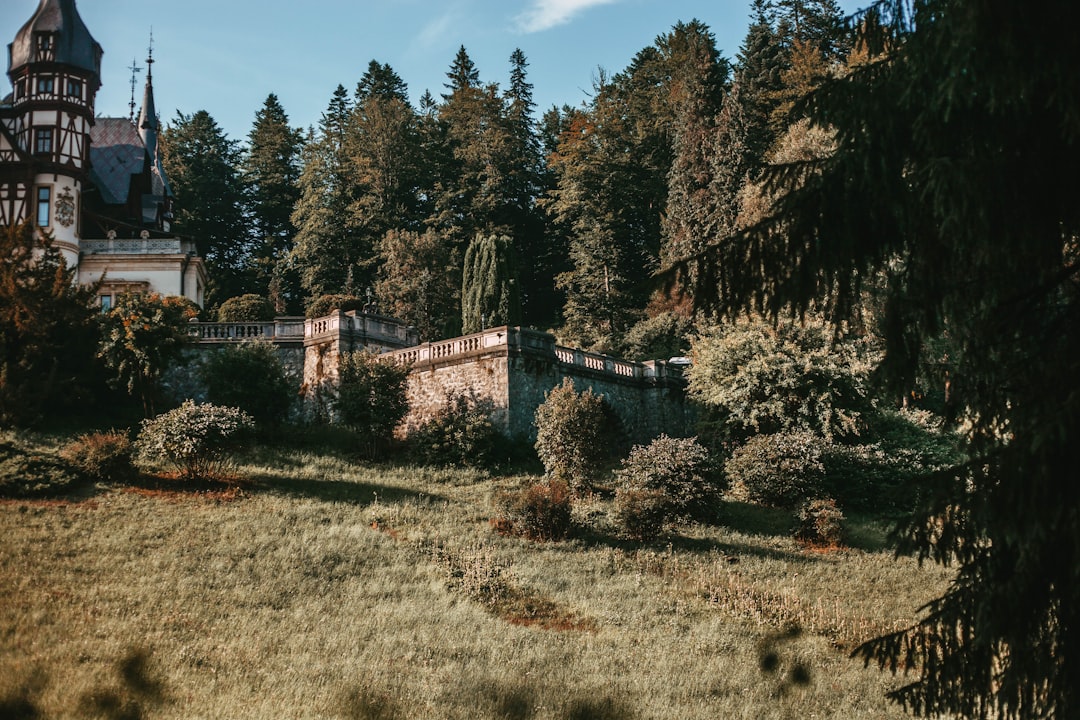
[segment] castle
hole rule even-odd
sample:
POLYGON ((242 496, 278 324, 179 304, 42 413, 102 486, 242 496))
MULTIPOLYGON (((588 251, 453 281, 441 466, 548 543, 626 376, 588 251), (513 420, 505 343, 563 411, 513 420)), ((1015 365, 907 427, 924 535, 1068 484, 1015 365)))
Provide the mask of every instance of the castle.
POLYGON ((108 309, 120 293, 149 292, 186 297, 202 306, 208 276, 193 240, 172 233, 173 197, 158 151, 159 125, 155 109, 150 56, 141 111, 137 118, 95 117, 95 96, 101 85, 102 50, 81 19, 73 0, 41 0, 37 9, 8 46, 8 76, 14 90, 0 102, 0 227, 29 222, 36 228, 51 234, 69 266, 77 268, 77 281, 82 284, 100 283, 98 297, 103 309, 108 309))
MULTIPOLYGON (((151 71, 153 60, 150 56, 140 116, 123 118, 95 118, 95 96, 101 84, 102 49, 81 20, 73 0, 41 0, 37 10, 8 47, 8 74, 14 91, 0 103, 0 227, 26 222, 51 235, 81 284, 99 283, 99 302, 106 311, 121 292, 147 292, 186 297, 203 306, 207 271, 193 241, 171 232, 174 198, 161 162, 151 71)), ((517 327, 490 328, 468 336, 419 345, 415 331, 392 318, 338 310, 325 318, 282 318, 266 323, 200 323, 191 325, 202 353, 234 342, 271 341, 298 382, 308 417, 326 415, 321 399, 333 395, 341 353, 361 349, 384 353, 385 360, 409 365, 410 426, 422 423, 455 393, 491 401, 495 425, 509 436, 528 437, 533 433, 532 418, 545 393, 568 377, 604 396, 620 416, 631 439, 645 441, 661 432, 680 433, 688 421, 680 369, 662 361, 635 363, 558 346, 551 335, 517 327)))

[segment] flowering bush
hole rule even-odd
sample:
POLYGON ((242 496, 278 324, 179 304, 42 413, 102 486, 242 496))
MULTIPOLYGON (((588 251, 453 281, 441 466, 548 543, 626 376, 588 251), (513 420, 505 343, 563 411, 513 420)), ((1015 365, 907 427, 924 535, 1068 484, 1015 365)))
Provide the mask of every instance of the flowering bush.
POLYGON ((232 453, 240 447, 246 435, 255 426, 251 416, 237 408, 219 406, 207 403, 198 405, 188 399, 180 407, 143 422, 136 443, 137 450, 142 457, 162 460, 172 463, 185 479, 200 479, 220 477, 233 462, 232 453))

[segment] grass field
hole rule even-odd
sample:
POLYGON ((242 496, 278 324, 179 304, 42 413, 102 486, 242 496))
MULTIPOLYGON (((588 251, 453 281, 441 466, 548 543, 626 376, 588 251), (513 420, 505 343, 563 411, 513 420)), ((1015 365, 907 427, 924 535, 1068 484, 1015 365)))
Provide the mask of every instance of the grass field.
POLYGON ((519 484, 521 478, 407 467, 364 467, 335 452, 261 449, 238 468, 239 490, 209 487, 172 490, 167 482, 133 487, 101 486, 75 500, 0 501, 0 717, 223 718, 682 718, 903 718, 883 695, 902 681, 847 657, 858 640, 912 621, 916 607, 945 588, 946 571, 892 558, 879 522, 851 519, 851 548, 826 551, 800 548, 790 537, 788 514, 730 502, 722 525, 680 527, 648 546, 625 541, 613 530, 606 499, 583 501, 574 512, 581 529, 570 541, 542 544, 497 535, 489 526, 495 492, 519 484))

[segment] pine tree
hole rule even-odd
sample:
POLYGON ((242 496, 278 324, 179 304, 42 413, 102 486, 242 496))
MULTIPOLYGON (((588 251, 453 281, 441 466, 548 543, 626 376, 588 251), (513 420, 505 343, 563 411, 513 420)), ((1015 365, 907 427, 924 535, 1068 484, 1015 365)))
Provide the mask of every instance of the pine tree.
POLYGON ((888 353, 880 372, 899 394, 913 385, 923 352, 946 328, 959 347, 953 362, 951 403, 964 425, 969 462, 929 477, 914 491, 918 510, 896 528, 901 551, 957 567, 955 578, 942 596, 928 604, 913 627, 872 641, 856 650, 862 658, 915 676, 891 696, 918 715, 972 718, 1071 718, 1080 714, 1080 647, 1074 630, 1080 626, 1080 488, 1075 479, 1075 438, 1080 436, 1080 205, 1080 177, 1074 172, 1080 161, 1080 61, 1073 35, 1079 19, 1076 3, 1058 0, 1033 13, 1026 7, 961 0, 884 1, 858 19, 865 60, 844 77, 825 81, 800 107, 817 126, 830 128, 837 148, 829 156, 770 169, 767 180, 779 193, 771 216, 710 249, 697 269, 704 281, 699 300, 732 313, 754 306, 775 314, 825 304, 839 320, 856 311, 862 289, 878 271, 890 270, 882 327, 888 353))
POLYGON ((523 52, 518 48, 511 56, 510 84, 506 94, 507 118, 511 140, 508 189, 510 193, 507 223, 514 239, 518 266, 515 273, 519 279, 523 321, 529 325, 543 327, 553 325, 559 310, 553 280, 558 271, 557 249, 544 217, 537 204, 540 197, 547 189, 549 180, 544 163, 540 140, 533 114, 535 107, 532 84, 527 79, 527 62, 523 52))
POLYGON ((241 154, 236 141, 230 140, 207 111, 200 111, 189 115, 179 114, 161 133, 162 162, 176 197, 176 231, 194 238, 200 253, 206 260, 210 277, 206 305, 214 307, 227 299, 250 291, 252 287, 254 244, 244 222, 244 197, 239 173, 241 154))
POLYGON ((444 101, 449 99, 454 93, 469 89, 480 88, 479 72, 462 44, 458 51, 447 75, 449 82, 443 85, 450 92, 442 96, 444 101))
POLYGON ((271 299, 279 313, 297 313, 301 311, 301 290, 298 273, 291 267, 289 256, 292 250, 295 231, 290 218, 299 197, 300 154, 304 139, 299 130, 290 127, 287 116, 276 95, 270 94, 257 114, 249 138, 248 148, 243 160, 242 179, 246 190, 256 242, 255 259, 258 290, 271 299))
POLYGON ((426 214, 422 199, 422 146, 417 115, 407 100, 407 86, 388 65, 380 65, 373 61, 358 88, 356 105, 352 112, 344 151, 348 160, 348 173, 353 185, 350 221, 356 233, 359 271, 354 278, 365 289, 373 282, 380 259, 377 247, 382 237, 391 230, 420 230, 426 214))
POLYGON ((326 294, 353 293, 358 289, 357 276, 368 257, 361 250, 351 220, 350 210, 353 199, 353 188, 346 155, 346 139, 352 108, 346 89, 339 84, 320 120, 319 129, 308 138, 303 153, 303 168, 299 181, 300 196, 291 218, 297 232, 291 259, 299 271, 304 288, 311 298, 326 294))
POLYGON ((779 102, 778 95, 782 87, 782 75, 787 66, 786 53, 780 36, 775 27, 775 19, 768 5, 768 0, 753 0, 753 19, 739 52, 735 72, 735 82, 738 86, 741 111, 746 123, 746 150, 748 163, 752 174, 765 164, 766 154, 775 141, 775 134, 771 122, 775 108, 779 102))

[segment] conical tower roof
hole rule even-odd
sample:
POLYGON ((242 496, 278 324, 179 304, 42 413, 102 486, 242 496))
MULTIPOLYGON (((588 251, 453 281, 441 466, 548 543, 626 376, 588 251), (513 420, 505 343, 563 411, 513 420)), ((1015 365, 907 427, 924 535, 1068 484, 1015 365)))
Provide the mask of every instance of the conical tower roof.
POLYGON ((93 74, 96 84, 100 84, 100 66, 103 50, 91 35, 76 9, 75 0, 41 0, 38 9, 31 18, 20 30, 9 47, 9 76, 13 76, 23 67, 38 60, 36 50, 36 36, 41 33, 51 34, 55 42, 55 51, 50 61, 73 67, 93 74))

